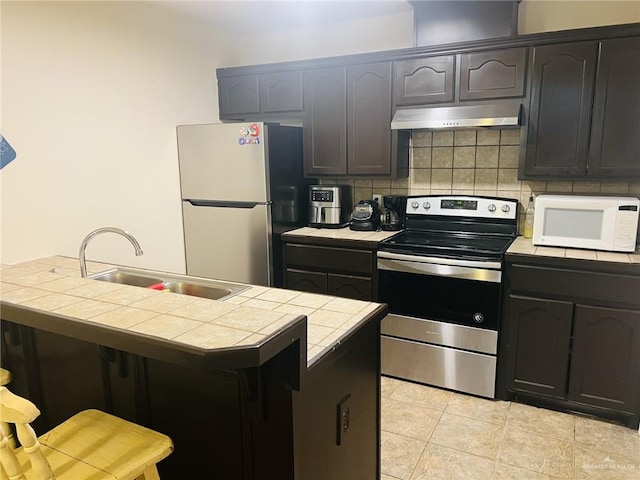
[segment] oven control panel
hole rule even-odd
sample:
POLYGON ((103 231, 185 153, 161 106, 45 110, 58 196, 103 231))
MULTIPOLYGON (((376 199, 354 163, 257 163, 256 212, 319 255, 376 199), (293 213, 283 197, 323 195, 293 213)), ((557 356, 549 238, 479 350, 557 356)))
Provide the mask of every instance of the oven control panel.
POLYGON ((407 199, 406 214, 432 215, 458 217, 491 218, 516 219, 517 214, 518 200, 499 197, 488 197, 440 195, 431 195, 429 196, 409 196, 407 199))

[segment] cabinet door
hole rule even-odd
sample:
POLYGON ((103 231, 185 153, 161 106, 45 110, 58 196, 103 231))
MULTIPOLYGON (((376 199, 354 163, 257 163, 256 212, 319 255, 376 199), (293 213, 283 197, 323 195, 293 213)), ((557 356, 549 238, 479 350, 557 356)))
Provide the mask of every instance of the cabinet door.
POLYGON ((582 42, 580 43, 542 46, 533 48, 532 88, 524 171, 526 176, 561 177, 586 177, 586 171, 591 107, 595 74, 597 47, 596 42, 582 42))
POLYGON ((569 400, 603 407, 625 412, 636 412, 640 386, 640 312, 625 310, 577 305, 574 324, 574 336, 569 385, 569 400))
POLYGON ((601 41, 595 88, 588 167, 588 177, 601 178, 640 176, 640 37, 628 38, 601 41))
POLYGON ((302 80, 300 71, 294 71, 290 72, 284 72, 267 74, 263 74, 259 76, 260 97, 260 101, 262 113, 270 113, 302 111, 303 107, 302 88, 302 80))
POLYGON ((330 68, 317 70, 305 71, 303 75, 304 94, 303 131, 305 176, 335 175, 345 175, 347 171, 346 81, 344 68, 330 68))
POLYGON ((429 57, 413 60, 406 60, 394 62, 394 93, 396 105, 416 105, 447 102, 452 102, 454 98, 455 55, 429 57))
POLYGON ((347 174, 352 175, 391 175, 391 131, 390 127, 391 117, 391 62, 384 62, 347 68, 347 125, 348 163, 347 174))
POLYGON ((520 97, 524 95, 524 91, 527 48, 516 48, 494 51, 462 54, 460 60, 460 89, 459 96, 460 100, 469 100, 514 97, 520 97))
POLYGON ((290 269, 286 269, 286 288, 293 290, 324 294, 327 293, 327 273, 290 269))
POLYGON ((506 318, 504 319, 508 324, 507 388, 525 392, 542 394, 558 398, 564 398, 566 394, 566 387, 570 350, 573 304, 568 302, 528 298, 510 295, 506 318))
POLYGON ((369 301, 373 300, 372 283, 371 278, 346 275, 342 275, 329 273, 327 283, 327 293, 331 295, 342 297, 369 301))
POLYGON ((219 114, 220 118, 230 115, 255 114, 260 114, 260 108, 258 82, 258 75, 242 75, 231 77, 223 77, 218 80, 219 114))

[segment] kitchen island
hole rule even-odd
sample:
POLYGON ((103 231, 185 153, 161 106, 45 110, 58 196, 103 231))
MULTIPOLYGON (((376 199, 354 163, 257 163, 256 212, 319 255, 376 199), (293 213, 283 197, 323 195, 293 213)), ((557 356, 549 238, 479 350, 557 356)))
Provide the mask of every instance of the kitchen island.
MULTIPOLYGON (((35 428, 42 432, 84 408, 99 408, 170 435, 175 443, 175 452, 158 466, 163 478, 288 479, 342 478, 357 479, 380 478, 379 324, 386 313, 385 305, 294 291, 251 286, 236 294, 216 300, 80 278, 75 258, 51 257, 11 266, 2 265, 0 291, 2 326, 2 365, 13 372, 12 390, 36 402, 43 413, 35 428)), ((109 265, 89 263, 90 272, 106 270, 109 265)))

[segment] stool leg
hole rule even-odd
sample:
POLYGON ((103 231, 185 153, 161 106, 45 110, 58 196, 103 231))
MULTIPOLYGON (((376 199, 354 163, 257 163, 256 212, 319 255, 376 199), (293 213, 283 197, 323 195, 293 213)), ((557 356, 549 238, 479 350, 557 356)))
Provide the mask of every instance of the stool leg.
POLYGON ((155 464, 146 468, 145 471, 135 480, 160 480, 156 465, 155 464))
POLYGON ((34 474, 34 478, 45 480, 53 480, 54 476, 51 468, 48 462, 44 456, 40 448, 40 444, 32 427, 28 424, 20 424, 16 423, 16 431, 18 439, 23 447, 23 451, 27 454, 34 474))
POLYGON ((3 431, 0 429, 0 462, 9 479, 14 480, 25 480, 25 476, 22 472, 22 467, 12 450, 9 444, 9 439, 5 436, 3 431))
POLYGON ((0 431, 2 432, 3 436, 7 438, 9 443, 8 442, 9 447, 13 449, 17 448, 17 445, 15 439, 11 430, 8 423, 4 422, 0 422, 0 431))

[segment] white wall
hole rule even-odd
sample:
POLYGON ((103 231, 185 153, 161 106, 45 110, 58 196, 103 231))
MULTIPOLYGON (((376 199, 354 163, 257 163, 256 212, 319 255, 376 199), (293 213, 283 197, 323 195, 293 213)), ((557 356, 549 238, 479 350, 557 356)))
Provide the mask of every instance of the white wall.
MULTIPOLYGON (((0 260, 7 264, 55 254, 75 256, 82 238, 94 228, 113 224, 134 232, 146 253, 137 259, 127 241, 110 234, 94 240, 86 253, 92 259, 184 273, 184 263, 175 132, 177 123, 218 122, 215 71, 216 67, 283 61, 412 47, 413 40, 411 12, 304 28, 295 27, 270 33, 233 35, 206 25, 207 17, 185 16, 168 7, 171 2, 8 2, 0 2, 1 48, 0 131, 16 149, 18 157, 0 172, 0 260)), ((575 18, 580 17, 580 27, 637 20, 624 5, 603 9, 572 5, 568 11, 558 9, 561 2, 524 1, 521 5, 521 34, 550 29, 576 28, 575 18)))
POLYGON ((17 151, 17 158, 0 172, 1 192, 1 262, 12 263, 55 254, 76 256, 82 238, 94 228, 111 225, 128 229, 139 239, 145 254, 137 259, 129 242, 112 234, 96 238, 87 251, 87 258, 184 272, 183 248, 175 132, 177 123, 218 122, 215 66, 229 61, 225 40, 195 20, 182 19, 145 2, 2 2, 2 123, 0 131, 17 151))
POLYGON ((640 0, 523 0, 519 6, 518 34, 525 34, 581 28, 631 23, 640 22, 640 0))
POLYGON ((391 15, 303 27, 293 25, 285 30, 242 35, 238 42, 252 47, 239 50, 233 58, 231 66, 317 58, 407 48, 412 48, 414 43, 413 26, 413 11, 391 15))

